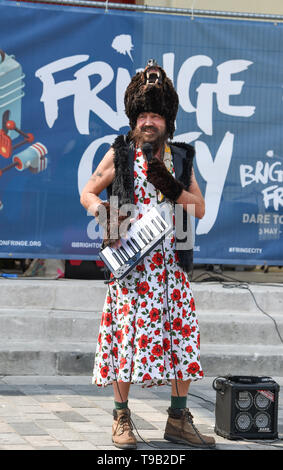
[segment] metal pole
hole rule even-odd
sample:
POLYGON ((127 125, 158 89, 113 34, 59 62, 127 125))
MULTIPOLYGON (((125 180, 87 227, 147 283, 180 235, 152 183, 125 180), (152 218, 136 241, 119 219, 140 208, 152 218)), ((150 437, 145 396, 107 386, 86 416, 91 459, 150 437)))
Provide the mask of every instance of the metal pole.
MULTIPOLYGON (((209 10, 178 8, 158 6, 124 4, 116 3, 102 2, 87 0, 44 0, 44 3, 53 4, 63 4, 73 6, 84 6, 105 9, 107 10, 112 9, 124 9, 138 11, 157 13, 179 14, 192 16, 219 17, 241 19, 251 19, 271 21, 283 21, 283 15, 267 14, 258 13, 240 12, 219 11, 213 10, 209 10)), ((43 3, 39 0, 31 0, 33 1, 28 3, 43 3)))

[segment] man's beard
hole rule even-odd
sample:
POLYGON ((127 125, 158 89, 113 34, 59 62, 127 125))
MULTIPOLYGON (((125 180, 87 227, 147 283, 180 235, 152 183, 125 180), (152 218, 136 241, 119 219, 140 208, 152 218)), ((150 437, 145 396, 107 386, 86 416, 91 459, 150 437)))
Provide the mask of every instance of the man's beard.
POLYGON ((152 144, 153 154, 155 153, 163 146, 167 139, 167 134, 166 130, 162 131, 158 131, 160 130, 154 126, 144 126, 140 128, 136 127, 132 132, 132 138, 141 148, 144 143, 148 143, 152 144), (146 134, 145 130, 149 130, 153 131, 149 134, 146 134))

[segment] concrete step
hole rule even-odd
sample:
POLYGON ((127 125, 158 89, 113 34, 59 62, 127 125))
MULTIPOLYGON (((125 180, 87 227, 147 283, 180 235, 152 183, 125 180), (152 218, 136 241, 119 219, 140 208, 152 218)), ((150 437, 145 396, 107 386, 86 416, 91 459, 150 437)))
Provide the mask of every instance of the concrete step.
MULTIPOLYGON (((14 280, 0 279, 0 375, 68 375, 91 374, 100 320, 107 287, 103 281, 71 280, 14 280)), ((191 283, 199 319, 201 338, 201 361, 206 375, 210 376, 231 374, 264 375, 283 376, 283 346, 272 319, 276 320, 278 330, 283 338, 283 286, 254 285, 250 287, 254 297, 249 290, 230 286, 224 288, 221 284, 207 283, 191 283), (259 310, 258 306, 273 317, 271 318, 259 310)))
POLYGON ((201 348, 201 360, 205 374, 208 376, 225 375, 229 374, 236 375, 252 375, 283 376, 283 344, 274 346, 272 345, 253 345, 255 344, 246 345, 233 343, 228 345, 216 344, 204 344, 201 348))
POLYGON ((101 318, 101 311, 97 312, 71 311, 42 309, 0 309, 0 344, 4 339, 8 340, 23 341, 21 340, 32 341, 35 339, 43 341, 50 341, 91 342, 96 341, 98 335, 101 318))
POLYGON ((73 280, 62 279, 56 280, 14 279, 16 280, 0 279, 0 308, 21 308, 36 309, 40 308, 44 309, 65 310, 76 310, 93 312, 95 310, 102 310, 107 289, 103 281, 73 280))
MULTIPOLYGON (((102 280, 73 280, 69 279, 49 280, 19 279, 0 279, 0 308, 45 308, 60 310, 101 311, 105 298, 107 287, 102 280)), ((247 288, 232 287, 232 283, 225 287, 218 283, 206 282, 208 283, 191 283, 196 305, 199 311, 203 310, 228 312, 258 312, 255 300, 262 309, 270 313, 283 313, 283 284, 269 286, 265 284, 257 285, 250 285, 250 289, 254 295, 254 299, 247 288)))
POLYGON ((93 343, 89 342, 81 342, 75 343, 71 342, 45 341, 38 340, 28 341, 23 340, 21 341, 1 341, 0 352, 0 375, 78 375, 91 374, 93 368, 94 356, 96 345, 95 340, 93 343))
MULTIPOLYGON (((0 309, 0 340, 22 340, 31 341, 35 339, 43 341, 64 341, 77 342, 96 341, 98 335, 101 319, 101 311, 93 312, 62 310, 38 309, 0 309)), ((283 339, 283 314, 274 313, 271 318, 261 313, 251 313, 198 311, 198 315, 202 344, 212 343, 221 344, 259 344, 263 345, 270 344, 282 344, 274 323, 272 319, 276 321, 278 331, 283 339)))
POLYGON ((201 339, 201 344, 232 344, 247 345, 251 344, 264 346, 268 344, 273 345, 282 345, 283 341, 283 313, 274 313, 271 315, 266 315, 260 311, 252 313, 238 312, 213 312, 200 310, 198 314, 201 339))
MULTIPOLYGON (((11 341, 1 342, 0 353, 0 375, 92 375, 94 356, 96 344, 88 342, 83 343, 35 341, 11 341)), ((231 345, 205 344, 201 348, 201 361, 205 376, 215 376, 231 374, 238 375, 256 375, 283 376, 282 358, 283 354, 283 345, 277 346, 242 345, 238 344, 231 345)))

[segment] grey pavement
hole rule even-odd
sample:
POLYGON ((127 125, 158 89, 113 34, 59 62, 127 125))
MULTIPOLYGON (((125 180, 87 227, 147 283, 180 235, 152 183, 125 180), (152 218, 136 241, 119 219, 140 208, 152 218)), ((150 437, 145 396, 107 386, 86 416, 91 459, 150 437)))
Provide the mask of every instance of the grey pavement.
MULTIPOLYGON (((112 387, 101 388, 91 384, 91 376, 82 375, 76 376, 10 376, 0 376, 0 450, 73 450, 120 451, 113 446, 111 439, 113 400, 112 387)), ((143 388, 138 385, 132 385, 130 392, 129 405, 136 428, 135 432, 138 439, 138 450, 150 452, 158 451, 188 451, 188 447, 173 444, 164 440, 163 435, 170 398, 170 388, 166 386, 143 388)), ((279 392, 278 440, 231 440, 214 434, 216 393, 212 387, 213 377, 207 377, 191 384, 188 404, 196 425, 200 432, 214 436, 219 451, 263 450, 283 450, 283 390, 279 392)), ((283 377, 272 377, 283 389, 283 377)))

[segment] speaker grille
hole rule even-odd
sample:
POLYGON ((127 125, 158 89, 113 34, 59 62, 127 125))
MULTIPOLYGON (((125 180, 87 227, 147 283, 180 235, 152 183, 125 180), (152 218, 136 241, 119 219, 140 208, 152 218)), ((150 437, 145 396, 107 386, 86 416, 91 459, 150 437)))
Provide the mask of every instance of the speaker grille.
POLYGON ((236 400, 236 406, 241 410, 247 410, 251 407, 253 402, 253 398, 251 393, 247 391, 241 391, 238 393, 238 397, 236 400))
POLYGON ((254 419, 256 427, 260 429, 269 428, 270 424, 270 416, 268 413, 262 412, 260 412, 255 415, 254 419))
POLYGON ((235 423, 236 426, 239 431, 244 432, 248 431, 251 428, 252 424, 252 417, 250 413, 241 412, 236 416, 235 423))
POLYGON ((265 396, 261 393, 257 393, 254 399, 255 405, 259 410, 266 410, 270 405, 271 401, 265 396))

